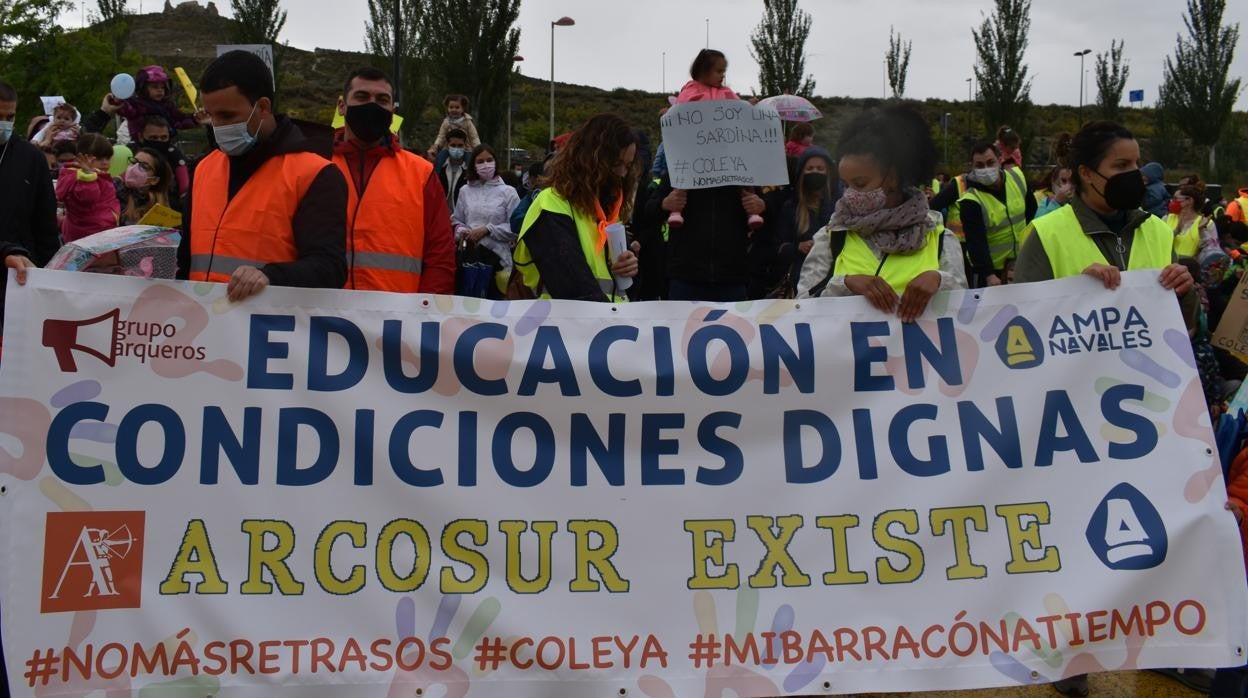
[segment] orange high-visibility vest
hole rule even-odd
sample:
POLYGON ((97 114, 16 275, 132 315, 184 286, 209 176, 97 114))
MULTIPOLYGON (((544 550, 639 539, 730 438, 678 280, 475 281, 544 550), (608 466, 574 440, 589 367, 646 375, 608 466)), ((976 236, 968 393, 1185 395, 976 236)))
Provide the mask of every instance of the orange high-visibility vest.
POLYGON ((214 151, 202 159, 196 169, 192 190, 191 259, 189 278, 194 281, 228 282, 236 269, 241 266, 261 267, 270 263, 294 262, 297 258, 292 221, 300 203, 315 179, 329 162, 321 156, 308 152, 277 155, 264 162, 232 198, 228 195, 230 160, 222 151, 214 151))
POLYGON ((345 287, 349 289, 412 293, 420 292, 425 234, 424 195, 429 178, 434 175, 433 165, 423 158, 401 150, 393 156, 383 156, 368 180, 362 202, 344 154, 335 154, 333 160, 348 181, 347 244, 348 278, 345 287))

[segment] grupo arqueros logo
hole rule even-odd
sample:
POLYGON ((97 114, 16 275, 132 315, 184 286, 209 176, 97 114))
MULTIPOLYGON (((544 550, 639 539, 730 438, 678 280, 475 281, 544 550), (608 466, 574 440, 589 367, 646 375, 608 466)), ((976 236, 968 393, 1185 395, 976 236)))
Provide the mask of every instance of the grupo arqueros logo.
POLYGON ((204 346, 178 342, 178 325, 168 322, 121 320, 121 308, 115 308, 98 316, 80 320, 58 319, 45 319, 43 326, 42 345, 54 351, 60 370, 64 373, 79 372, 79 358, 89 357, 113 368, 121 358, 132 359, 144 364, 150 359, 189 361, 202 361, 207 357, 204 346))
POLYGON ((140 607, 141 597, 145 511, 90 511, 86 512, 50 512, 46 516, 41 603, 41 613, 48 613, 140 607))
POLYGON ((116 365, 117 338, 120 322, 120 308, 115 309, 92 318, 80 320, 48 319, 44 321, 42 342, 43 346, 52 349, 56 356, 61 371, 67 373, 78 372, 76 354, 83 354, 94 358, 111 367, 116 365))

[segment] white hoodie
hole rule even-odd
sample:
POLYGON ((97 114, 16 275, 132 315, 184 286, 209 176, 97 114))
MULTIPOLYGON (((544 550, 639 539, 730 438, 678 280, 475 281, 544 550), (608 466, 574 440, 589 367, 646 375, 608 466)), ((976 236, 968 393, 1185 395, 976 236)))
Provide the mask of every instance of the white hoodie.
POLYGON ((486 227, 489 233, 479 243, 502 258, 504 271, 510 271, 512 264, 512 249, 518 234, 510 229, 510 217, 519 204, 519 197, 515 189, 497 176, 487 182, 471 181, 461 189, 452 216, 452 224, 457 242, 461 241, 473 228, 486 227))

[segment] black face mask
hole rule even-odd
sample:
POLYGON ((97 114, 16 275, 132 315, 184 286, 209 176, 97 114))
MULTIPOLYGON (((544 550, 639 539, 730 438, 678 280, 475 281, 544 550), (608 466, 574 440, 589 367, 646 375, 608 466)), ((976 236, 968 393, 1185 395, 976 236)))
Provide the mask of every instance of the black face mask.
POLYGON ((388 133, 393 116, 391 112, 375 102, 371 102, 347 107, 345 117, 346 124, 350 127, 352 134, 361 141, 371 143, 379 140, 388 133))
POLYGON ((1142 204, 1146 190, 1141 171, 1138 169, 1125 172, 1107 178, 1099 172, 1096 172, 1097 176, 1105 180, 1104 190, 1100 192, 1105 200, 1107 205, 1119 211, 1124 211, 1138 209, 1142 204))
POLYGON ((808 194, 817 194, 826 191, 828 179, 825 173, 810 172, 802 175, 801 185, 804 191, 808 194))

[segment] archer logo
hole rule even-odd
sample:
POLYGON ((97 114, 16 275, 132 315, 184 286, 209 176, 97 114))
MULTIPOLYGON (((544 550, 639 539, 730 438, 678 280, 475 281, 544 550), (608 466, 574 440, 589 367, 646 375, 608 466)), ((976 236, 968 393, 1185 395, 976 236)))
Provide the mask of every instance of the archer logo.
POLYGON ((54 351, 61 371, 65 373, 73 373, 78 371, 75 352, 92 356, 111 367, 115 366, 116 360, 115 340, 120 320, 120 309, 116 309, 90 319, 76 320, 48 319, 44 321, 42 344, 54 351))
POLYGON ((141 511, 116 512, 53 512, 46 515, 41 608, 42 613, 140 607, 145 513, 141 511))

